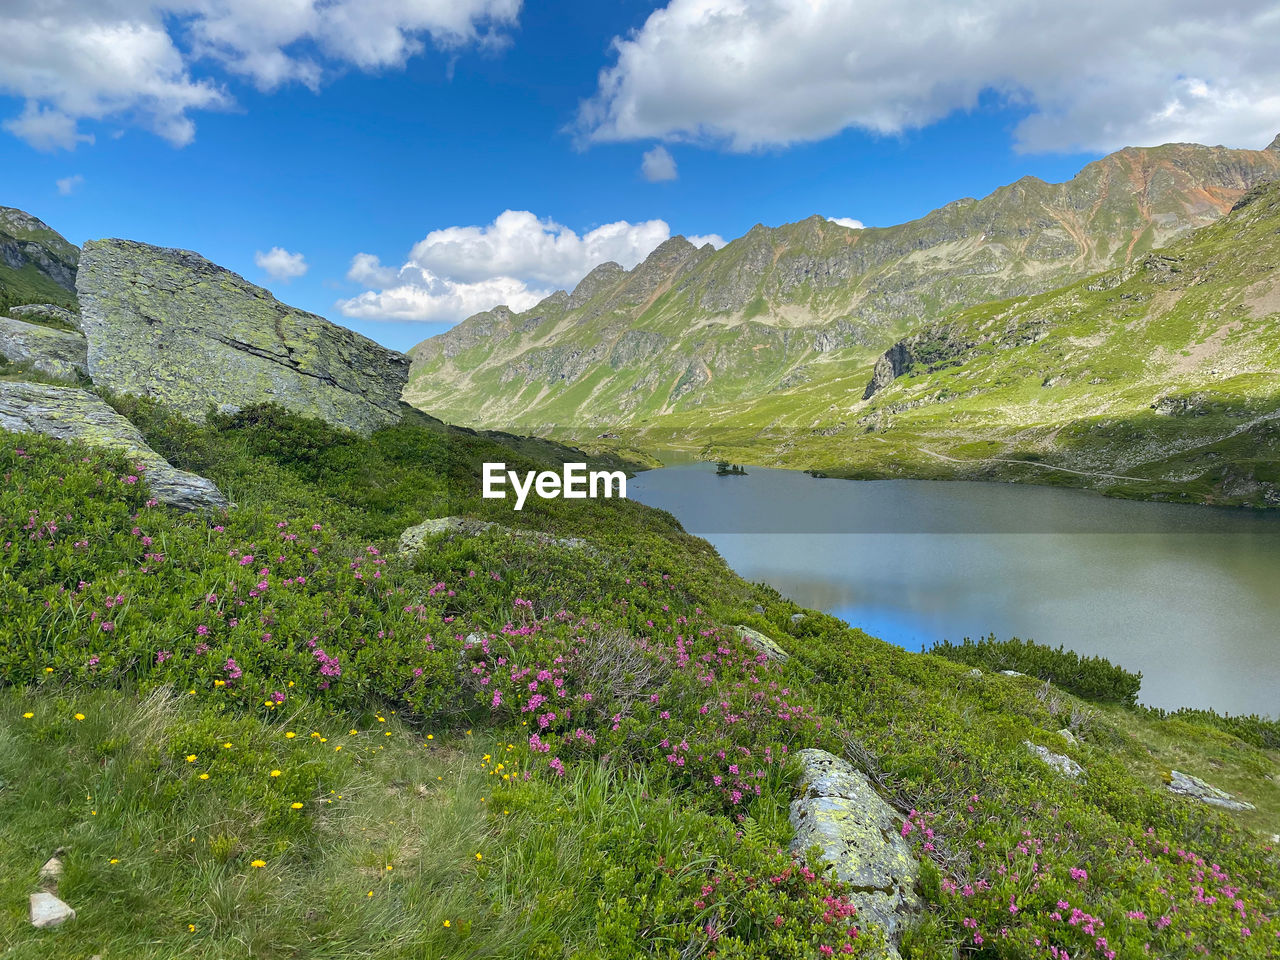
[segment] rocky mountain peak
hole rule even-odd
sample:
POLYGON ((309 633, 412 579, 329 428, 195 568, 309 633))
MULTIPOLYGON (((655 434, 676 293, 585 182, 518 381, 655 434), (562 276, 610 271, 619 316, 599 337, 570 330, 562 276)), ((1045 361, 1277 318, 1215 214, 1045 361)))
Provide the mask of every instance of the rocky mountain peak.
POLYGON ((608 261, 592 269, 576 286, 569 298, 568 306, 572 309, 581 306, 609 287, 617 283, 627 272, 618 262, 608 261))
POLYGON ((1280 152, 1280 134, 1277 135, 1266 149, 1274 151, 1280 152))

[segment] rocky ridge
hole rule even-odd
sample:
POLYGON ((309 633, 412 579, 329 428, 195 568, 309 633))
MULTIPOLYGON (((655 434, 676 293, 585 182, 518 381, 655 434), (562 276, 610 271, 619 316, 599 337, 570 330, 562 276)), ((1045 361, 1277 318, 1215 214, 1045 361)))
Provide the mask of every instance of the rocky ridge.
POLYGON ((740 405, 804 383, 814 365, 864 364, 909 330, 957 307, 1046 290, 1097 271, 1128 263, 1223 214, 1251 187, 1280 175, 1280 152, 1173 144, 1147 149, 1128 148, 1089 165, 1070 181, 1052 185, 1028 176, 979 200, 962 199, 901 226, 853 230, 817 217, 773 229, 759 225, 718 252, 673 237, 631 272, 607 263, 589 274, 572 293, 559 292, 521 315, 499 307, 418 345, 405 400, 454 422, 538 429, 613 425, 719 403, 740 405))

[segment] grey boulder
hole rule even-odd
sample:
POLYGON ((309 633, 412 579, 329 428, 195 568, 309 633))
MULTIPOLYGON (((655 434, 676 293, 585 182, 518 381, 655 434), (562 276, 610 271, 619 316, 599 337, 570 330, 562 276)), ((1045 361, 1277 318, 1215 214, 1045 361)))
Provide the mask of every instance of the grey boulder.
POLYGON ((78 314, 64 307, 53 304, 28 304, 9 307, 9 316, 18 319, 34 323, 45 323, 52 321, 67 325, 78 331, 81 330, 81 321, 78 314))
POLYGON ((541 532, 508 527, 497 523, 466 517, 453 516, 442 518, 429 519, 405 530, 399 540, 399 549, 402 555, 411 558, 421 551, 431 539, 438 537, 473 537, 492 531, 500 534, 541 544, 567 547, 573 549, 591 549, 588 542, 579 538, 557 538, 541 532))
POLYGON ((784 662, 789 659, 789 655, 773 639, 762 633, 744 625, 737 625, 733 629, 747 644, 759 652, 764 654, 766 658, 772 661, 784 662))
POLYGON ((1193 799, 1205 804, 1233 811, 1251 810, 1255 808, 1253 804, 1240 800, 1199 778, 1176 770, 1171 770, 1167 786, 1169 791, 1177 795, 1193 799))
POLYGON ((1037 757, 1055 771, 1070 779, 1079 779, 1083 773, 1083 769, 1076 761, 1064 755, 1052 752, 1048 748, 1024 740, 1024 745, 1031 754, 1037 757))

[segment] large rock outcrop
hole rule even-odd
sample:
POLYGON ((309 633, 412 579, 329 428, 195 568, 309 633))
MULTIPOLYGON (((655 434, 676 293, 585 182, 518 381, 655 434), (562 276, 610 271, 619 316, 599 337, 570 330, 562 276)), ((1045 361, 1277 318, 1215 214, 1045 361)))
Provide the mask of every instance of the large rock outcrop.
POLYGON ((239 407, 267 401, 363 434, 399 420, 399 397, 408 374, 409 358, 317 316, 289 307, 258 286, 192 252, 115 239, 86 242, 77 278, 83 326, 89 341, 88 370, 95 384, 117 392, 151 397, 198 421, 213 407, 239 407))
POLYGON ((98 397, 82 389, 24 382, 0 381, 0 428, 11 432, 36 433, 64 440, 78 440, 95 447, 123 453, 133 463, 143 466, 146 481, 156 499, 179 510, 219 510, 227 508, 228 502, 212 481, 174 467, 148 446, 137 428, 98 397))
POLYGON ((851 888, 850 900, 857 908, 859 920, 883 926, 891 957, 898 957, 895 947, 905 918, 920 905, 914 890, 919 864, 901 833, 902 818, 881 798, 865 775, 847 762, 825 751, 807 748, 797 753, 802 767, 798 796, 790 805, 790 820, 796 832, 790 850, 800 856, 813 846, 820 847, 824 859, 834 867, 836 876, 851 888))
POLYGON ((32 368, 49 376, 75 382, 79 373, 87 373, 87 344, 83 334, 0 316, 0 356, 14 363, 29 363, 32 368))

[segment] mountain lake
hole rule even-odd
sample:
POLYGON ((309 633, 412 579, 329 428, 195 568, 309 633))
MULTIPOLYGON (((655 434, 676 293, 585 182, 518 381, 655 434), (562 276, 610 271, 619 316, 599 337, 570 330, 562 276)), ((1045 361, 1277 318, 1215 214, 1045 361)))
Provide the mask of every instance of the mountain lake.
POLYGON ((816 479, 799 472, 748 466, 746 476, 716 476, 714 464, 685 462, 639 474, 628 482, 629 497, 673 513, 689 532, 708 539, 735 570, 748 580, 766 582, 803 606, 826 611, 877 637, 916 651, 944 639, 1014 636, 1109 659, 1142 675, 1141 702, 1162 708, 1207 707, 1233 714, 1280 715, 1280 513, 1109 499, 1088 491, 1007 483, 816 479))

